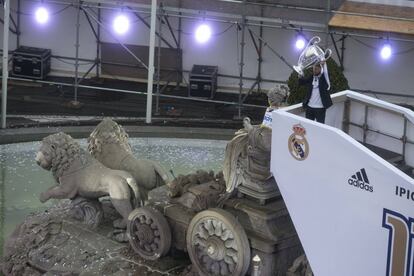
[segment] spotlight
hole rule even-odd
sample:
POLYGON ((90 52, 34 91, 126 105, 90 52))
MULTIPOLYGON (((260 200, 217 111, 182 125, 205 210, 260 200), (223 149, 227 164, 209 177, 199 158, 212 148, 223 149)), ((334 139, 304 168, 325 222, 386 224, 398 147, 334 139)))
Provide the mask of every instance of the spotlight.
POLYGON ((211 37, 211 29, 208 25, 204 24, 203 24, 199 26, 198 26, 195 33, 195 37, 198 43, 204 43, 208 41, 211 37))
POLYGON ((390 45, 389 44, 385 44, 381 49, 380 54, 382 59, 386 60, 390 58, 392 55, 392 49, 390 45))
POLYGON ((117 34, 125 34, 129 29, 130 22, 129 21, 128 17, 122 14, 118 15, 117 15, 113 21, 113 28, 117 34))
POLYGON ((44 24, 48 21, 49 17, 49 13, 47 9, 44 7, 39 7, 35 12, 35 17, 36 21, 40 24, 44 24))
POLYGON ((301 50, 304 48, 306 43, 305 42, 305 38, 304 40, 303 36, 299 35, 301 36, 298 36, 295 43, 296 49, 301 50))

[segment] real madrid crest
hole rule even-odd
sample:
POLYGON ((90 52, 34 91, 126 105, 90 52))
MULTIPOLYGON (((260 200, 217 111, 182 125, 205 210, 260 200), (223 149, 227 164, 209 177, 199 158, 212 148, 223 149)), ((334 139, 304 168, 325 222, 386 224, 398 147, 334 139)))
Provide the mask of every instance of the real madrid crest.
POLYGON ((305 137, 306 131, 304 127, 300 124, 297 124, 292 127, 293 132, 288 139, 288 148, 290 153, 296 160, 301 161, 305 160, 307 157, 309 153, 309 146, 307 141, 305 137))

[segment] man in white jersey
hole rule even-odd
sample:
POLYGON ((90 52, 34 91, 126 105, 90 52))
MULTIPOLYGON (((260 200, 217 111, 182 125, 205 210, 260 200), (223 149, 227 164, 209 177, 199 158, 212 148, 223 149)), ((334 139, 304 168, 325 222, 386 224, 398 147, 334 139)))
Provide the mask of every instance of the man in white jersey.
POLYGON ((303 106, 306 111, 306 118, 317 121, 321 123, 325 122, 326 109, 332 105, 332 101, 330 95, 328 91, 330 87, 329 79, 326 65, 324 62, 320 64, 315 64, 313 68, 313 75, 309 77, 305 78, 300 75, 299 82, 300 85, 305 85, 307 89, 305 97, 303 101, 303 106))

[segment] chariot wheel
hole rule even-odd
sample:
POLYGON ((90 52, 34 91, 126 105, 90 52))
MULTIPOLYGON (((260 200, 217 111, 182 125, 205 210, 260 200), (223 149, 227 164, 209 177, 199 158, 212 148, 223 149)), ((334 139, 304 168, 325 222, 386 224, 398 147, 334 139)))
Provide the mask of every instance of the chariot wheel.
POLYGON ((250 245, 246 234, 243 228, 233 215, 228 212, 221 209, 209 209, 198 213, 191 221, 187 233, 187 248, 191 260, 200 275, 206 276, 215 275, 229 275, 236 276, 245 275, 249 267, 250 261, 250 245))
POLYGON ((128 238, 131 245, 135 252, 139 254, 143 258, 147 260, 156 260, 169 252, 171 245, 171 232, 170 227, 165 217, 158 211, 152 208, 145 206, 147 207, 141 207, 136 209, 131 212, 128 218, 127 231, 128 238))

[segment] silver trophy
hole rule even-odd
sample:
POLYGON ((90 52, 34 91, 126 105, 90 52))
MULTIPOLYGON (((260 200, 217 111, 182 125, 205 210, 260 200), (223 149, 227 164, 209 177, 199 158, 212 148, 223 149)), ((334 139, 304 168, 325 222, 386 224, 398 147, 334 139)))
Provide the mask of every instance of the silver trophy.
POLYGON ((328 49, 324 52, 317 44, 321 41, 321 37, 315 36, 309 41, 306 47, 301 54, 298 61, 298 65, 293 66, 294 70, 300 75, 303 75, 303 71, 317 63, 319 63, 323 61, 325 61, 330 58, 332 53, 331 49, 328 49))

